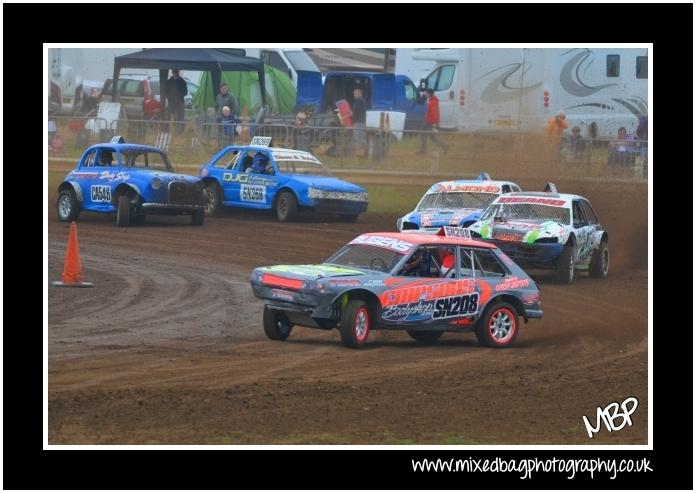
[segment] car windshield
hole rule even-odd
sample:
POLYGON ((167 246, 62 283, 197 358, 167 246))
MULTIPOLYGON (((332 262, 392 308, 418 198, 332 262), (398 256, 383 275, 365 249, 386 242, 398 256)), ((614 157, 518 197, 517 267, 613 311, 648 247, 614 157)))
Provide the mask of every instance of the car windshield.
POLYGON ((166 156, 162 153, 153 151, 130 150, 126 151, 121 151, 124 166, 136 168, 152 169, 164 171, 174 171, 166 156))
POLYGON ((565 207, 550 206, 541 204, 519 203, 498 203, 489 207, 484 213, 481 218, 483 220, 498 218, 512 220, 531 220, 544 221, 549 220, 568 225, 570 222, 570 213, 569 208, 565 207))
POLYGON ((493 193, 457 192, 443 192, 441 193, 430 193, 425 195, 417 207, 418 211, 429 209, 484 209, 494 201, 498 195, 493 193))
POLYGON ((390 272, 405 254, 390 249, 371 245, 358 245, 350 244, 345 246, 333 255, 323 263, 343 266, 356 267, 377 270, 383 272, 390 272))
POLYGON ((329 176, 333 176, 331 172, 321 163, 319 161, 297 160, 285 160, 276 158, 276 162, 281 172, 285 174, 299 174, 310 175, 329 176))

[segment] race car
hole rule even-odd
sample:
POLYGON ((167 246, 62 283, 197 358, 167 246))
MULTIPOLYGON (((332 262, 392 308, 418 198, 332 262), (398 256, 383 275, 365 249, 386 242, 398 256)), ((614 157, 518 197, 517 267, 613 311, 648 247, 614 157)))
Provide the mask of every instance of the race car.
POLYGON ((471 239, 468 229, 445 227, 435 235, 404 233, 368 233, 358 236, 322 263, 314 265, 278 265, 253 269, 250 280, 255 296, 264 301, 263 325, 266 336, 273 340, 286 340, 295 325, 323 329, 338 328, 344 345, 353 348, 363 347, 371 330, 394 329, 405 330, 415 341, 434 342, 445 332, 475 332, 480 344, 492 347, 506 347, 511 345, 519 333, 519 319, 541 318, 543 314, 538 289, 534 281, 495 245, 471 239))
POLYGON ((603 278, 608 275, 609 261, 608 234, 602 227, 590 203, 586 198, 576 195, 558 193, 554 184, 548 184, 544 192, 521 192, 504 195, 497 198, 482 215, 480 220, 469 227, 472 236, 493 243, 523 267, 554 269, 558 282, 567 284, 572 282, 575 270, 588 270, 592 277, 603 278))
POLYGON ((323 214, 339 215, 344 222, 354 222, 360 214, 366 211, 368 206, 368 195, 365 189, 357 185, 337 178, 314 156, 309 152, 272 147, 268 147, 269 138, 256 136, 249 146, 229 146, 221 150, 206 164, 201 167, 200 172, 208 198, 207 213, 212 216, 219 211, 221 205, 255 209, 274 209, 278 221, 291 221, 301 209, 323 214))
POLYGON ((192 224, 201 226, 204 222, 204 208, 205 200, 202 181, 197 177, 176 173, 165 152, 156 147, 137 144, 129 144, 120 136, 115 136, 110 143, 100 143, 87 148, 74 169, 68 173, 58 188, 57 213, 59 219, 66 222, 77 220, 81 211, 116 213, 116 226, 127 226, 133 223, 142 223, 147 215, 191 215, 192 224))
POLYGON ((493 181, 487 173, 482 173, 474 180, 461 180, 440 182, 433 185, 423 196, 414 210, 397 220, 397 227, 399 231, 415 230, 426 233, 435 233, 443 226, 467 227, 479 219, 480 215, 493 200, 502 194, 522 190, 517 184, 507 181, 493 181))

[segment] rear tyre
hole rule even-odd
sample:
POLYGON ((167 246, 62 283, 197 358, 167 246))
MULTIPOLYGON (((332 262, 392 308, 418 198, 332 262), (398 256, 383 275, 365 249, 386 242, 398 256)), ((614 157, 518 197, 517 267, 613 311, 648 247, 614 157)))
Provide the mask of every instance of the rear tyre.
POLYGON ((117 204, 117 215, 116 222, 117 226, 122 227, 126 227, 130 225, 130 199, 127 194, 122 194, 124 195, 119 196, 117 204))
POLYGON ((272 340, 286 340, 292 331, 293 325, 288 319, 286 315, 280 311, 264 306, 263 321, 264 331, 267 337, 272 340))
POLYGON ((486 309, 477 326, 476 331, 476 335, 479 343, 485 346, 498 348, 510 346, 517 337, 519 329, 519 318, 516 309, 508 303, 502 302, 495 302, 486 309))
POLYGON ((203 209, 197 209, 199 210, 194 210, 192 213, 191 221, 192 225, 200 226, 204 224, 205 210, 203 209))
POLYGON ((340 332, 343 343, 346 347, 355 348, 359 348, 363 346, 368 338, 371 326, 371 322, 367 304, 361 300, 350 300, 342 313, 340 323, 340 332))
POLYGON ((57 214, 59 219, 64 222, 68 222, 77 220, 79 216, 79 205, 73 190, 64 190, 59 193, 57 204, 57 214))
POLYGON ((297 200, 292 192, 286 191, 282 191, 279 195, 276 201, 276 214, 279 221, 284 222, 292 221, 296 215, 298 206, 297 200))
POLYGON ((566 244, 560 257, 559 258, 556 271, 556 282, 563 284, 569 284, 573 282, 574 272, 573 246, 569 244, 566 244))
POLYGON ((609 250, 606 241, 601 241, 598 249, 593 253, 590 265, 590 276, 596 278, 604 278, 608 276, 609 262, 609 250))
POLYGON ((413 339, 420 342, 434 342, 440 338, 443 334, 443 331, 423 331, 407 330, 408 335, 413 339))

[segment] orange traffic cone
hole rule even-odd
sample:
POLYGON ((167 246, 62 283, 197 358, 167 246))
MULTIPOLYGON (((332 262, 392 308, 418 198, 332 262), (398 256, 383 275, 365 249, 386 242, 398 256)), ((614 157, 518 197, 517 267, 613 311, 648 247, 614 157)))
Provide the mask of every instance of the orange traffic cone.
POLYGON ((62 281, 57 281, 53 282, 53 286, 70 287, 92 287, 93 283, 84 282, 82 274, 76 223, 73 221, 71 223, 62 276, 62 281))

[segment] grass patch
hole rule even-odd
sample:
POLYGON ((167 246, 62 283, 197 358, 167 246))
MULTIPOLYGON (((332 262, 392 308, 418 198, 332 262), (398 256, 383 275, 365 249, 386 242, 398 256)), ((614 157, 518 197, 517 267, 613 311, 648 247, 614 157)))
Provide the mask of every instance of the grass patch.
POLYGON ((368 184, 364 187, 368 189, 369 203, 368 212, 377 213, 395 213, 404 214, 414 209, 420 199, 429 186, 415 185, 390 185, 368 184))

